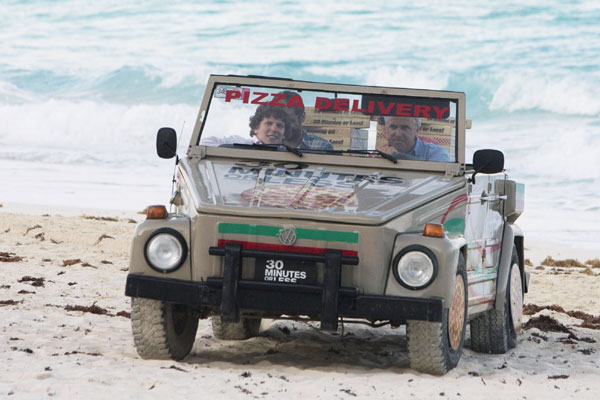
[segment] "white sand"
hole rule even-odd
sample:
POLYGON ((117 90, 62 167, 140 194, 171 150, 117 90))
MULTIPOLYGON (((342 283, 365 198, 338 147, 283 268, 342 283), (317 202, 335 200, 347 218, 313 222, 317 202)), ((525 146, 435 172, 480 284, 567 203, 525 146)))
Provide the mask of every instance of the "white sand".
MULTIPOLYGON (((175 398, 179 395, 197 398, 334 399, 368 398, 379 399, 415 398, 492 399, 539 399, 558 398, 597 399, 600 388, 600 331, 577 327, 582 321, 562 313, 545 310, 540 313, 551 315, 571 328, 579 338, 593 338, 595 343, 582 341, 566 344, 557 340, 568 337, 566 333, 544 333, 534 328, 523 332, 517 348, 503 355, 483 355, 466 348, 458 367, 443 377, 432 377, 408 369, 405 330, 387 328, 373 329, 359 325, 345 326, 345 338, 316 330, 316 324, 282 321, 264 321, 260 336, 243 342, 226 342, 213 339, 209 322, 201 321, 192 354, 182 362, 141 360, 134 351, 129 318, 114 315, 121 311, 129 311, 129 299, 123 295, 133 226, 127 219, 142 220, 141 215, 111 211, 67 210, 36 208, 5 204, 0 210, 0 252, 10 252, 25 258, 20 262, 0 262, 0 301, 15 300, 15 305, 0 305, 0 398, 36 399, 49 397, 90 399, 175 398), (106 309, 111 316, 65 310, 66 306, 89 306, 93 304, 106 309), (117 222, 83 219, 81 215, 119 217, 117 222), (63 260, 78 258, 92 266, 63 266, 63 260), (44 279, 43 286, 32 286, 30 281, 17 282, 27 276, 44 279), (564 374, 569 378, 549 379, 564 374), (112 236, 98 242, 102 235, 112 236)), ((533 268, 548 254, 556 258, 577 258, 581 261, 600 256, 591 250, 571 248, 554 244, 526 242, 528 258, 536 263, 527 269, 532 273, 531 289, 524 302, 542 305, 558 304, 567 310, 578 310, 600 316, 600 277, 586 275, 577 271, 533 268)))

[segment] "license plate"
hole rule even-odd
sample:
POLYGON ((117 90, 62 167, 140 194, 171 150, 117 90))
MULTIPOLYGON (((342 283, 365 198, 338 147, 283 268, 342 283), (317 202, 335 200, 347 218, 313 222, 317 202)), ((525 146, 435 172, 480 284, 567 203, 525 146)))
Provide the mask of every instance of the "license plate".
POLYGON ((257 258, 255 266, 255 279, 259 281, 277 283, 306 284, 316 284, 317 278, 316 262, 299 260, 293 260, 282 258, 257 258))

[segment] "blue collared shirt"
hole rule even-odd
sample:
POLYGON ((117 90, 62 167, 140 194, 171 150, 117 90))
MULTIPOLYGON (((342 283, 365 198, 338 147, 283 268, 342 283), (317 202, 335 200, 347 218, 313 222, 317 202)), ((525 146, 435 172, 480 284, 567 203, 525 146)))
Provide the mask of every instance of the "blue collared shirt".
POLYGON ((308 149, 329 150, 333 150, 332 144, 327 140, 303 130, 303 136, 302 141, 298 147, 298 149, 308 149))
POLYGON ((451 162, 450 158, 447 151, 441 147, 432 143, 425 142, 417 137, 415 145, 412 150, 406 153, 394 153, 393 156, 400 159, 405 159, 429 161, 446 162, 451 162))

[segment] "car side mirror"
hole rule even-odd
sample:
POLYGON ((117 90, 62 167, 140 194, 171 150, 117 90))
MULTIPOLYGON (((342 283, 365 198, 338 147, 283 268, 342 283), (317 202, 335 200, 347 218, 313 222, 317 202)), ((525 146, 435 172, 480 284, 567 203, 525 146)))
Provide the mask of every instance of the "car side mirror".
POLYGON ((472 177, 470 178, 470 182, 475 183, 475 175, 478 173, 490 174, 502 172, 504 168, 504 156, 502 152, 498 150, 490 149, 482 149, 475 152, 473 156, 473 166, 474 172, 472 177))
POLYGON ((173 158, 176 154, 177 144, 177 140, 176 131, 172 128, 164 127, 159 129, 157 133, 156 146, 157 153, 160 158, 168 159, 173 158))

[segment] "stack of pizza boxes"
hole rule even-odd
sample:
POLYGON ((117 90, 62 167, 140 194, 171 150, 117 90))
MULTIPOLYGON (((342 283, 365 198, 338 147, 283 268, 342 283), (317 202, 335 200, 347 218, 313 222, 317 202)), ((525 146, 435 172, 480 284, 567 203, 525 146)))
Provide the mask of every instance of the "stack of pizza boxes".
POLYGON ((344 150, 349 149, 366 150, 368 142, 368 130, 370 126, 370 116, 355 112, 347 111, 338 111, 334 112, 318 111, 311 107, 305 108, 305 118, 303 126, 306 131, 321 137, 331 142, 335 150, 344 150))
POLYGON ((421 118, 421 126, 417 134, 422 140, 436 144, 441 147, 442 147, 450 154, 455 154, 455 121, 451 119, 440 120, 431 118, 421 118))

